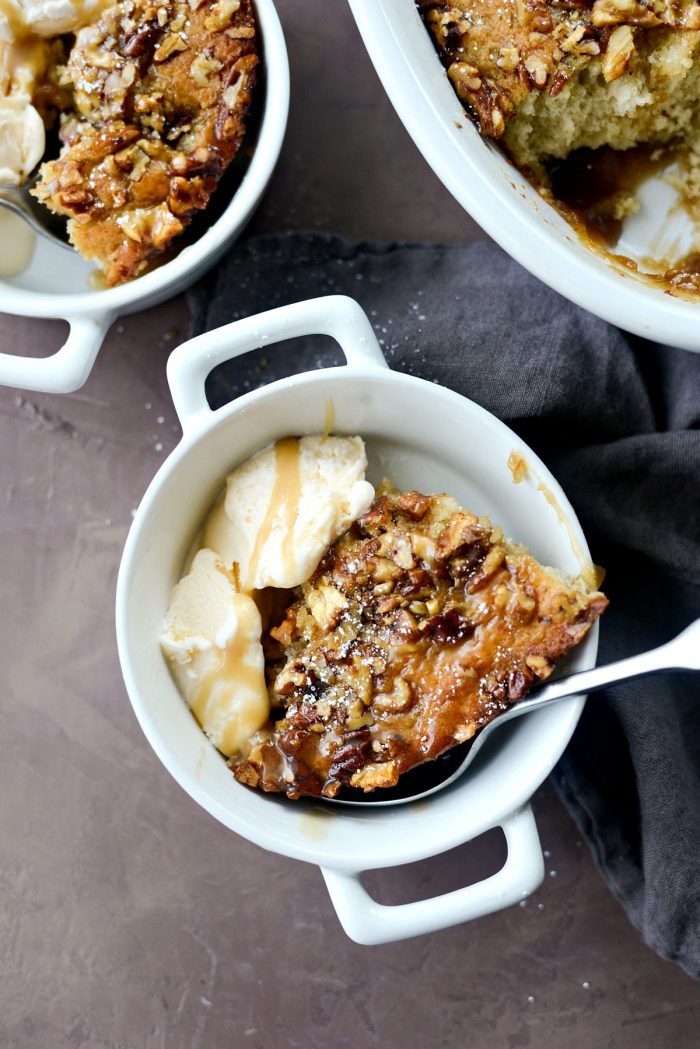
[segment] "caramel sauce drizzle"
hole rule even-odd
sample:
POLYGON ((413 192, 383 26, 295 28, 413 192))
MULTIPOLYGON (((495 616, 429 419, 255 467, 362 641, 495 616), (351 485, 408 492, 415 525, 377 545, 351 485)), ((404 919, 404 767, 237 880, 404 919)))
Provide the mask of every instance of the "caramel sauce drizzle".
POLYGON ((328 436, 332 434, 335 426, 335 413, 333 401, 331 397, 327 397, 326 400, 325 413, 324 436, 328 436))
POLYGON ((294 556, 294 528, 298 514, 301 492, 300 448, 298 438, 285 438, 275 443, 275 481, 265 515, 258 531, 249 561, 246 582, 246 589, 250 590, 255 588, 255 576, 262 552, 270 536, 275 523, 280 514, 283 513, 283 538, 281 546, 281 557, 285 565, 289 565, 294 556))
MULTIPOLYGON (((257 695, 266 693, 264 673, 260 668, 245 662, 248 643, 250 611, 238 608, 236 612, 238 623, 235 637, 224 653, 220 665, 213 668, 202 679, 191 703, 192 710, 200 724, 206 724, 216 720, 215 711, 210 709, 217 702, 216 693, 220 693, 223 711, 228 709, 226 691, 244 688, 257 695)), ((228 725, 217 745, 225 754, 231 752, 231 742, 228 737, 232 735, 234 743, 238 734, 238 725, 228 725)))

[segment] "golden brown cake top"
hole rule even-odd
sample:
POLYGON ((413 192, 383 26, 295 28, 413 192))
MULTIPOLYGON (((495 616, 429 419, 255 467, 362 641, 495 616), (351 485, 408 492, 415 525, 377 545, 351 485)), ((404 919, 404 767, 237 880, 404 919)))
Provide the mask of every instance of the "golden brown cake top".
POLYGON ((503 136, 507 121, 524 98, 532 91, 546 92, 554 98, 588 64, 598 61, 604 80, 611 82, 625 73, 634 54, 638 34, 663 26, 683 31, 700 29, 700 4, 695 0, 416 0, 436 43, 442 60, 459 95, 466 104, 483 134, 497 139, 503 136))
POLYGON ((524 696, 531 683, 550 674, 553 663, 579 642, 608 603, 603 595, 540 566, 526 551, 505 541, 500 529, 462 509, 450 497, 388 491, 331 549, 269 640, 283 649, 272 684, 273 706, 287 708, 272 732, 259 733, 245 759, 233 759, 230 764, 239 781, 269 791, 334 796, 343 784, 369 791, 395 785, 401 774, 469 738, 501 710, 524 696))

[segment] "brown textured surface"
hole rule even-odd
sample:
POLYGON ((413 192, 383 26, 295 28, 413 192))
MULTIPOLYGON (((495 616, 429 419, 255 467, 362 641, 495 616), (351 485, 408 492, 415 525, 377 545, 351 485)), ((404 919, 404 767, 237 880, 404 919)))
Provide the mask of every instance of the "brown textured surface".
POLYGON ((501 139, 519 104, 532 92, 545 92, 554 98, 591 63, 599 64, 605 80, 610 83, 626 73, 635 45, 654 47, 654 33, 686 32, 700 28, 700 10, 695 0, 417 0, 451 80, 485 136, 501 139))
POLYGON ((206 207, 218 181, 237 152, 244 135, 244 117, 251 102, 257 59, 251 0, 203 0, 192 10, 187 3, 164 0, 158 8, 148 0, 123 0, 78 34, 68 60, 67 76, 74 92, 75 110, 62 126, 63 148, 59 159, 43 164, 35 195, 57 214, 68 216, 71 243, 86 257, 101 264, 108 287, 134 278, 183 231, 195 213, 206 207))
POLYGON ((415 491, 398 492, 385 483, 373 505, 329 550, 297 599, 264 639, 276 704, 284 713, 271 730, 262 729, 245 755, 229 761, 237 779, 249 786, 298 798, 301 794, 335 797, 344 786, 368 792, 395 787, 403 774, 465 742, 509 705, 522 699, 532 684, 549 676, 555 662, 579 643, 608 604, 605 596, 582 583, 567 582, 541 565, 524 549, 506 541, 500 528, 462 508, 448 494, 428 496, 415 491))
MULTIPOLYGON (((534 800, 550 877, 529 904, 441 934, 393 946, 363 949, 341 933, 317 870, 262 851, 225 831, 182 792, 152 753, 137 726, 120 680, 113 633, 113 588, 131 510, 179 434, 163 371, 168 353, 187 328, 185 302, 178 300, 115 325, 84 390, 63 399, 0 389, 2 653, 0 800, 0 1045, 5 1049, 367 1049, 403 1049, 415 1045, 487 1049, 695 1049, 700 1018, 699 986, 647 949, 601 881, 571 822, 547 786, 534 800)), ((390 110, 342 3, 329 19, 327 0, 279 0, 295 71, 292 122, 280 166, 255 224, 258 230, 331 227, 352 236, 467 241, 477 229, 436 181, 390 110), (317 53, 343 53, 344 63, 319 62, 317 53), (313 88, 321 69, 327 79, 322 94, 313 88), (356 176, 362 141, 362 178, 356 176)), ((400 902, 457 887, 494 871, 503 860, 502 840, 496 833, 429 863, 370 876, 367 884, 385 902, 400 902)), ((45 354, 66 334, 61 323, 1 317, 0 349, 45 354)))

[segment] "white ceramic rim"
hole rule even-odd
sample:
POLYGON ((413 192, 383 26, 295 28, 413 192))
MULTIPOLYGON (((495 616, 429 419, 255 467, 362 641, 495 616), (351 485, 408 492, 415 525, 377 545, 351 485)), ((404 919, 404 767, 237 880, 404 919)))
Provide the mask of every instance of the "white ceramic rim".
POLYGON ((0 311, 23 316, 65 318, 106 315, 112 320, 117 314, 136 310, 146 300, 154 303, 175 295, 211 266, 221 254, 230 238, 236 234, 255 209, 271 177, 281 150, 288 118, 290 83, 289 63, 282 27, 273 0, 253 0, 263 46, 262 53, 265 82, 265 96, 256 144, 249 164, 225 211, 205 233, 172 260, 153 271, 115 288, 75 294, 49 294, 20 288, 0 289, 0 311))
POLYGON ((679 300, 612 265, 590 251, 577 251, 573 231, 568 239, 556 231, 555 224, 542 218, 552 210, 543 200, 538 211, 524 209, 516 184, 522 177, 513 169, 513 182, 489 180, 480 159, 488 147, 463 111, 412 0, 348 0, 374 67, 400 119, 430 166, 453 196, 478 223, 516 261, 564 297, 616 326, 641 337, 700 353, 700 304, 679 300), (428 83, 407 59, 404 47, 405 35, 418 29, 424 34, 426 51, 431 53, 435 75, 428 83), (455 108, 462 115, 463 125, 455 127, 455 108))
MULTIPOLYGON (((404 864, 424 859, 455 847, 493 827, 521 821, 523 807, 554 766, 571 738, 586 699, 576 696, 543 713, 558 714, 561 719, 555 744, 548 747, 546 758, 533 763, 531 777, 521 779, 516 790, 496 799, 488 813, 470 813, 467 831, 459 821, 443 822, 442 833, 428 844, 419 836, 405 838, 400 847, 381 859, 357 856, 343 862, 321 842, 308 843, 299 836, 281 841, 259 824, 244 822, 235 812, 223 807, 201 785, 191 767, 178 762, 163 743, 141 686, 132 670, 129 647, 128 596, 137 561, 141 533, 162 486, 176 473, 182 460, 230 418, 301 384, 311 386, 325 382, 331 375, 340 387, 347 380, 375 383, 380 376, 399 394, 402 388, 420 389, 426 398, 467 407, 489 427, 496 426, 527 452, 528 462, 553 493, 582 552, 589 557, 588 545, 571 505, 547 467, 504 423, 467 398, 430 382, 373 364, 369 367, 350 361, 347 366, 310 372, 280 380, 242 396, 212 413, 206 406, 203 389, 204 378, 214 366, 234 355, 226 350, 228 334, 244 328, 257 336, 250 349, 279 340, 265 338, 265 318, 291 309, 285 306, 260 317, 252 317, 202 335, 176 348, 169 363, 169 377, 173 388, 171 363, 176 358, 179 372, 178 389, 171 389, 185 430, 182 440, 158 470, 139 505, 127 539, 118 575, 116 601, 116 630, 122 672, 134 712, 153 750, 176 780, 193 799, 229 829, 271 851, 343 872, 404 864)), ((595 665, 598 631, 596 623, 587 638, 588 648, 580 670, 595 665)), ((291 325, 283 337, 290 338, 303 333, 338 334, 327 327, 307 326, 294 331, 291 325)), ((338 818, 360 820, 343 807, 338 818)), ((335 300, 357 304, 338 295, 327 299, 335 300)))

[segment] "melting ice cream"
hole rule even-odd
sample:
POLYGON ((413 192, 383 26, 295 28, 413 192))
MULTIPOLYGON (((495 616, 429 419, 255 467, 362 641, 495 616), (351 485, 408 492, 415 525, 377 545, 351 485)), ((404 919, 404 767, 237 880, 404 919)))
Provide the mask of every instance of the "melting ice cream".
POLYGON ((261 641, 262 623, 253 595, 264 588, 291 589, 309 580, 329 546, 373 503, 374 489, 365 479, 367 462, 364 444, 360 437, 313 436, 284 439, 262 450, 228 476, 225 490, 205 520, 200 548, 188 573, 174 589, 161 643, 177 684, 211 741, 226 755, 234 754, 267 720, 269 709, 261 641))
POLYGON ((45 146, 45 132, 43 120, 34 104, 36 91, 46 73, 50 54, 50 38, 74 31, 96 20, 105 8, 111 6, 114 0, 0 0, 0 184, 21 185, 43 157, 45 146))

